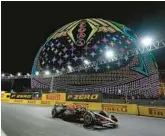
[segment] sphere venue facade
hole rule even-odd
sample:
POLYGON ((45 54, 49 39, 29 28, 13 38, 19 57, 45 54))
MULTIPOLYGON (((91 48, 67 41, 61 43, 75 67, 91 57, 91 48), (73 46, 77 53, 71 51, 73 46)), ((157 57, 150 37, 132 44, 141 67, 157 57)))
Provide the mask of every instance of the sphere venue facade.
POLYGON ((143 95, 147 97, 154 96, 158 96, 159 85, 159 81, 158 70, 156 62, 153 56, 150 52, 143 54, 137 49, 142 48, 135 43, 138 43, 138 38, 136 34, 131 31, 132 30, 123 25, 113 21, 108 21, 103 19, 97 18, 90 18, 75 21, 68 24, 59 29, 52 34, 47 40, 37 53, 32 70, 32 74, 34 76, 31 80, 31 84, 32 88, 49 88, 52 81, 53 83, 53 90, 78 91, 89 90, 103 92, 101 93, 115 94, 113 95, 119 94, 123 95, 127 92, 129 96, 136 95, 143 95), (77 69, 77 72, 74 72, 55 77, 53 79, 40 76, 35 76, 35 72, 39 72, 42 76, 45 70, 49 70, 52 74, 67 69, 69 65, 72 68, 82 65, 85 61, 91 63, 89 62, 99 61, 99 65, 92 66, 86 69, 77 69), (115 60, 104 63, 107 59, 106 55, 107 51, 111 51, 113 55, 108 54, 115 60), (134 51, 134 55, 130 55, 133 53, 134 51))

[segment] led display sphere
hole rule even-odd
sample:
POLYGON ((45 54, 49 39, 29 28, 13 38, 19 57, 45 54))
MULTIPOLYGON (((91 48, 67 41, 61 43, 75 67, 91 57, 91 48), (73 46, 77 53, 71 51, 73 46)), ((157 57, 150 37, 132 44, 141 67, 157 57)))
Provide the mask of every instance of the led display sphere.
MULTIPOLYGON (((95 61, 99 61, 99 64, 94 66, 87 69, 79 69, 75 72, 65 75, 58 77, 54 77, 53 89, 61 89, 75 91, 73 90, 80 91, 87 89, 96 91, 100 91, 112 94, 116 94, 121 91, 124 94, 129 85, 130 90, 129 95, 139 94, 152 95, 157 95, 158 85, 158 72, 155 60, 151 53, 141 54, 136 44, 138 40, 137 36, 128 28, 123 25, 113 21, 109 21, 101 19, 89 18, 75 21, 64 26, 56 31, 49 37, 45 43, 40 49, 35 59, 34 64, 32 70, 32 76, 38 71, 42 76, 45 70, 49 70, 52 74, 59 71, 63 71, 67 69, 71 69, 84 64, 90 65, 90 63, 95 61), (104 63, 103 62, 109 59, 114 59, 114 62, 104 63)), ((32 78, 32 87, 49 88, 52 79, 39 76, 36 77, 32 78)))

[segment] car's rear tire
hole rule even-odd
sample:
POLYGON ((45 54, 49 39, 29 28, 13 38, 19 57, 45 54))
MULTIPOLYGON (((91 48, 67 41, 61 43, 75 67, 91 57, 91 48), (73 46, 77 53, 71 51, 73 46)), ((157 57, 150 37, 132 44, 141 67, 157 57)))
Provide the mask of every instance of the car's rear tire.
POLYGON ((84 115, 84 126, 89 126, 94 124, 94 119, 95 115, 91 112, 86 112, 84 115))

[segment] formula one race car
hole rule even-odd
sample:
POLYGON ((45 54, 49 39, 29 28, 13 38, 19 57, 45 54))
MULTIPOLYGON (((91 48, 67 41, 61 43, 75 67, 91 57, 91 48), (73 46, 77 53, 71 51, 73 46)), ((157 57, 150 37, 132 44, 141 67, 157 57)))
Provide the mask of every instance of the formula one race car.
POLYGON ((68 105, 70 106, 64 105, 55 105, 53 109, 52 110, 52 118, 60 118, 66 121, 75 122, 82 122, 84 125, 84 127, 88 127, 95 126, 95 128, 114 128, 118 126, 117 122, 118 122, 117 118, 113 115, 112 114, 110 118, 108 115, 105 111, 100 111, 99 113, 85 109, 84 107, 78 107, 75 105, 68 105))

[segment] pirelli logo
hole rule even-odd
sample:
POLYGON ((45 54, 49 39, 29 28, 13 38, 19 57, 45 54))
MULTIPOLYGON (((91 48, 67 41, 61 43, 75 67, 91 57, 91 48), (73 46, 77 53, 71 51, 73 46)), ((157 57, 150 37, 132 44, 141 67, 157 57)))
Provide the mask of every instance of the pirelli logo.
POLYGON ((47 94, 46 96, 46 100, 60 100, 60 94, 47 94))
POLYGON ((150 115, 159 116, 165 117, 165 109, 157 108, 148 108, 148 111, 150 115))
POLYGON ((96 93, 86 94, 82 94, 78 93, 70 94, 68 93, 66 96, 66 100, 69 101, 78 101, 93 102, 99 102, 101 97, 100 98, 100 94, 96 93))
POLYGON ((87 109, 89 109, 89 104, 83 103, 72 103, 74 104, 78 107, 83 107, 87 109))
POLYGON ((50 103, 50 101, 41 101, 41 104, 49 105, 50 103))
POLYGON ((17 99, 19 100, 14 100, 14 102, 22 103, 24 101, 22 100, 17 99))
POLYGON ((120 112, 127 113, 128 111, 127 106, 123 105, 116 105, 106 104, 102 104, 102 110, 109 112, 120 112))
POLYGON ((36 101, 34 100, 28 100, 28 102, 26 103, 31 104, 36 104, 36 101))

